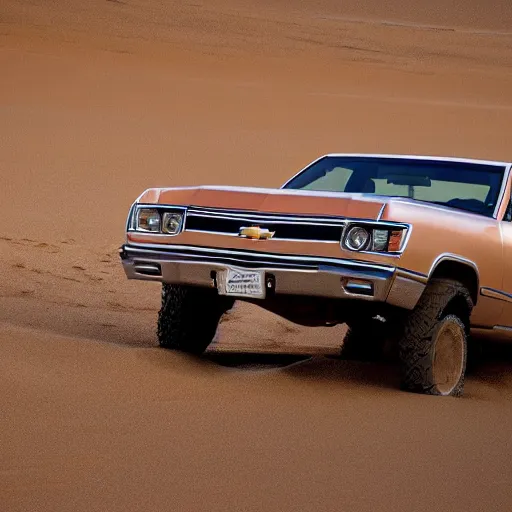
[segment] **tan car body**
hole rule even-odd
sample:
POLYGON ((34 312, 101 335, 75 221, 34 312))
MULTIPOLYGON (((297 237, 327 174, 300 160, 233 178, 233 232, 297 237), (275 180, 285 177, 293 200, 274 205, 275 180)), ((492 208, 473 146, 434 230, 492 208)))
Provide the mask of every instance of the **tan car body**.
MULTIPOLYGON (((512 223, 502 220, 510 202, 510 165, 504 163, 506 170, 499 203, 493 218, 408 199, 366 195, 295 190, 224 187, 204 187, 149 189, 138 198, 132 209, 138 205, 175 206, 210 212, 213 216, 231 211, 248 216, 264 212, 277 216, 298 216, 312 218, 331 218, 346 222, 351 219, 364 222, 383 223, 387 222, 407 224, 409 228, 403 252, 394 255, 351 251, 336 243, 317 241, 266 239, 256 240, 218 233, 187 230, 186 219, 183 231, 176 235, 144 233, 128 229, 125 249, 192 248, 207 248, 221 253, 226 250, 242 253, 280 255, 351 262, 385 267, 393 270, 379 296, 372 299, 408 309, 413 309, 428 282, 437 271, 461 272, 460 279, 469 279, 468 285, 475 305, 471 319, 472 332, 503 338, 512 338, 512 232, 512 223)), ((142 256, 129 255, 125 252, 123 263, 129 278, 179 282, 202 285, 187 274, 205 266, 208 262, 198 262, 198 266, 183 270, 179 261, 172 263, 172 277, 144 275, 135 270, 135 263, 155 261, 149 253, 145 261, 142 256)), ((281 280, 285 285, 285 293, 294 293, 292 280, 298 281, 298 274, 283 273, 281 280)), ((318 285, 308 295, 322 296, 322 286, 332 286, 331 282, 318 277, 318 285)), ((370 299, 350 293, 336 298, 370 299)), ((360 278, 349 271, 346 279, 360 278)), ((315 279, 314 272, 310 272, 305 278, 315 279)), ((343 270, 337 278, 343 279, 343 270)))

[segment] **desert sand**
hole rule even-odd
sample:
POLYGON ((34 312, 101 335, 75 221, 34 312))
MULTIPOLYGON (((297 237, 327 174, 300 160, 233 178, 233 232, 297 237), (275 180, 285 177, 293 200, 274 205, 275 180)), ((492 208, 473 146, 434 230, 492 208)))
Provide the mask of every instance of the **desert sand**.
POLYGON ((304 329, 252 307, 240 307, 222 321, 211 356, 196 359, 158 349, 154 338, 160 286, 126 280, 117 256, 130 203, 146 188, 156 186, 223 184, 277 187, 319 154, 333 151, 437 154, 510 160, 512 115, 512 4, 508 0, 452 2, 437 0, 388 1, 280 0, 257 2, 222 0, 212 3, 151 0, 32 1, 3 0, 0 4, 0 211, 0 511, 314 511, 504 511, 512 509, 512 436, 512 358, 508 349, 497 352, 468 378, 465 397, 458 399, 414 396, 398 390, 395 367, 325 358, 339 349, 345 328, 304 329), (238 350, 306 354, 308 358, 232 359, 222 353, 238 350))

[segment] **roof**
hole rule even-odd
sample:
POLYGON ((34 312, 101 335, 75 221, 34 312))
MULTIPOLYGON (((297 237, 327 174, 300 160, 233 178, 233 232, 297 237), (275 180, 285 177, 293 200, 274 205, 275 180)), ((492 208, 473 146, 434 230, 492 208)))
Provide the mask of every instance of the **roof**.
POLYGON ((332 156, 341 157, 361 157, 384 158, 395 158, 419 160, 440 161, 450 162, 469 163, 486 165, 507 166, 512 165, 510 162, 474 159, 454 157, 432 156, 409 155, 405 154, 382 154, 360 153, 331 153, 323 156, 334 157, 332 156))

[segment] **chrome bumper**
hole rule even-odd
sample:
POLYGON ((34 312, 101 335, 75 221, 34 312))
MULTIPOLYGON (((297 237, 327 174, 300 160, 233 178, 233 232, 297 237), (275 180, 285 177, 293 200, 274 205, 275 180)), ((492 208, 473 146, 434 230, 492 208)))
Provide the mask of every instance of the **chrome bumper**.
POLYGON ((272 280, 272 286, 274 294, 308 296, 338 299, 355 299, 382 302, 408 309, 414 308, 426 285, 426 277, 395 267, 352 260, 310 257, 190 246, 166 245, 167 246, 130 244, 121 247, 120 255, 127 278, 208 287, 216 287, 216 274, 230 268, 263 270, 272 280))

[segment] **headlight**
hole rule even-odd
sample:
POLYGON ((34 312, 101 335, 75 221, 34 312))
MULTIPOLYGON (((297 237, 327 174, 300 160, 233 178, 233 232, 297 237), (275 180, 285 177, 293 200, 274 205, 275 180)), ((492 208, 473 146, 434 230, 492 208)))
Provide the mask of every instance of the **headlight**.
POLYGON ((165 233, 174 235, 179 233, 181 229, 183 221, 183 214, 174 212, 167 212, 163 214, 162 228, 162 232, 165 233))
POLYGON ((370 233, 366 229, 362 227, 352 227, 348 232, 345 239, 345 243, 349 249, 355 251, 359 251, 367 248, 369 242, 371 237, 370 233))
POLYGON ((392 226, 380 225, 378 226, 365 225, 359 226, 355 225, 349 226, 342 241, 342 246, 352 251, 366 251, 388 253, 397 253, 402 250, 407 230, 406 226, 392 226))
POLYGON ((140 209, 137 211, 136 226, 137 231, 160 232, 161 221, 160 214, 157 209, 140 209))
POLYGON ((380 229, 374 229, 373 232, 372 246, 372 250, 377 251, 386 251, 388 246, 389 232, 388 230, 380 229))
POLYGON ((142 206, 140 207, 133 207, 130 213, 130 219, 128 223, 128 230, 149 233, 174 235, 178 235, 183 229, 185 220, 186 208, 168 206, 156 208, 142 206))

